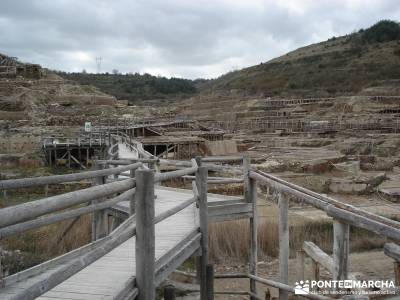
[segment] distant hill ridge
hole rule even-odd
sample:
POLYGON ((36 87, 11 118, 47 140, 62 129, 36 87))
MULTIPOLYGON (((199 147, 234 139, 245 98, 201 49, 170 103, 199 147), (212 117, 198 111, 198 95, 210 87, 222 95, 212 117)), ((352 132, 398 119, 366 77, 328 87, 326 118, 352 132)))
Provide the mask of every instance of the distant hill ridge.
POLYGON ((305 97, 347 95, 358 93, 363 89, 381 85, 391 81, 400 79, 400 26, 398 22, 383 20, 367 29, 341 37, 334 37, 326 41, 306 46, 264 63, 226 74, 205 84, 202 89, 202 93, 222 93, 233 90, 242 92, 248 95, 259 94, 266 96, 292 96, 305 97))

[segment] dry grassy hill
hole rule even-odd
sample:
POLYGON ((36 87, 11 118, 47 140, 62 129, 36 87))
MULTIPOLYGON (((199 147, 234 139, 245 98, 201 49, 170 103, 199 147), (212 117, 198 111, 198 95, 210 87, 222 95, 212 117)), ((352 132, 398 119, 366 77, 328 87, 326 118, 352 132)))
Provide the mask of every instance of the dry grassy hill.
POLYGON ((369 28, 352 34, 337 38, 332 38, 327 41, 303 47, 267 62, 237 71, 231 72, 205 85, 202 93, 219 92, 224 92, 232 90, 238 90, 248 95, 260 94, 268 96, 328 96, 350 94, 354 94, 368 87, 379 86, 388 81, 400 79, 400 25, 392 21, 382 21, 369 28))

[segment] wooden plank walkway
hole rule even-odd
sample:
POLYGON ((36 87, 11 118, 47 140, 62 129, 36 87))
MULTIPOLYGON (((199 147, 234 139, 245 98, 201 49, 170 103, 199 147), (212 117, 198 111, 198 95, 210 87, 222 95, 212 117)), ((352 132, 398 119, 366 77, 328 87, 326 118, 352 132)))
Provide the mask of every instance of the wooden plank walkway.
MULTIPOLYGON (((135 237, 133 237, 98 260, 43 295, 37 299, 45 300, 56 299, 84 300, 99 299, 113 299, 124 289, 126 285, 131 284, 132 280, 135 275, 135 237)), ((155 225, 155 233, 156 237, 155 244, 156 260, 158 260, 197 228, 199 227, 198 220, 198 211, 194 204, 155 225)), ((155 216, 156 216, 178 205, 194 195, 189 192, 180 192, 174 189, 170 190, 158 186, 155 192, 157 197, 155 201, 155 216)), ((10 299, 15 292, 36 281, 43 276, 39 275, 27 280, 23 282, 19 282, 1 290, 0 291, 0 299, 10 299)))
MULTIPOLYGON (((134 291, 134 282, 136 270, 135 246, 136 242, 136 236, 134 236, 50 290, 46 288, 48 278, 53 274, 65 269, 67 262, 59 261, 53 265, 45 268, 35 275, 8 285, 0 290, 0 300, 21 299, 16 295, 33 286, 40 287, 40 290, 49 290, 36 299, 47 300, 53 299, 76 300, 113 299, 125 299, 126 293, 134 291)), ((200 225, 199 216, 199 210, 194 203, 179 212, 155 225, 155 249, 156 271, 156 285, 166 278, 177 266, 200 249, 200 240, 198 234, 200 225)), ((181 204, 194 197, 193 191, 188 190, 155 186, 155 217, 181 204)), ((228 200, 233 200, 235 204, 243 199, 220 195, 208 194, 208 201, 216 215, 221 214, 228 200)), ((120 142, 118 146, 119 159, 131 159, 138 158, 138 152, 131 149, 120 142)), ((129 201, 122 201, 112 208, 129 215, 129 201)), ((241 202, 238 206, 249 205, 241 202)), ((230 210, 235 214, 235 207, 230 210)), ((247 209, 243 213, 248 214, 247 209)))

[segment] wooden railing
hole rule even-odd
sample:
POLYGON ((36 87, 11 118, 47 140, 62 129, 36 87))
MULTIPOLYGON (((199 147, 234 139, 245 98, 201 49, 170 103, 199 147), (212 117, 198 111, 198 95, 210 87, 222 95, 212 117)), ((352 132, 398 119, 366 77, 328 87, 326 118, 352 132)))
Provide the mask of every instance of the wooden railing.
MULTIPOLYGON (((396 221, 386 218, 341 202, 329 197, 324 196, 260 171, 252 170, 249 173, 249 177, 262 185, 266 185, 273 189, 279 193, 278 201, 279 213, 279 270, 281 283, 287 285, 288 281, 289 259, 289 232, 288 205, 289 199, 298 199, 318 209, 325 211, 327 215, 333 218, 333 242, 332 257, 321 250, 318 246, 311 242, 305 241, 303 247, 298 253, 297 280, 305 280, 305 264, 304 255, 310 256, 312 263, 313 273, 311 279, 319 280, 319 267, 322 266, 329 271, 332 275, 333 280, 337 280, 356 279, 348 270, 349 248, 349 238, 350 226, 363 229, 400 242, 400 223, 396 221)), ((400 247, 395 244, 387 244, 385 247, 385 253, 396 260, 395 267, 395 273, 399 274, 400 247)), ((280 289, 280 295, 279 299, 288 299, 287 289, 280 289)), ((396 282, 399 282, 398 275, 396 275, 396 282)))
MULTIPOLYGON (((189 161, 177 161, 155 158, 144 150, 140 143, 133 142, 124 134, 110 136, 111 141, 107 159, 96 161, 95 170, 80 173, 0 181, 0 188, 4 190, 34 187, 86 179, 92 179, 94 186, 84 189, 0 209, 0 239, 28 230, 88 214, 92 214, 92 242, 87 245, 29 269, 7 277, 0 278, 2 285, 6 287, 13 283, 43 273, 57 266, 57 270, 50 273, 20 292, 15 299, 34 299, 70 277, 132 237, 136 235, 136 287, 121 291, 124 296, 135 297, 140 290, 140 300, 154 299, 155 288, 163 278, 197 250, 201 252, 199 268, 201 299, 211 299, 212 283, 209 278, 249 278, 249 292, 239 292, 248 295, 253 299, 260 299, 257 295, 256 282, 279 289, 280 299, 287 299, 289 293, 293 293, 294 289, 288 282, 289 254, 289 244, 288 195, 300 199, 313 206, 324 211, 334 219, 334 241, 332 257, 325 253, 314 244, 306 241, 298 258, 300 270, 304 270, 304 255, 311 256, 315 275, 320 265, 330 271, 334 279, 349 279, 348 265, 349 247, 349 226, 362 228, 395 240, 400 240, 400 223, 374 214, 311 191, 265 173, 252 169, 249 158, 240 156, 220 158, 210 157, 193 159, 189 161), (237 218, 250 218, 250 245, 249 272, 244 274, 217 274, 213 277, 208 266, 208 222, 236 219, 237 218), (257 184, 267 185, 280 193, 278 204, 279 208, 279 262, 280 282, 259 277, 257 271, 257 184), (167 256, 156 262, 154 254, 155 237, 154 232, 154 225, 172 216, 196 202, 199 216, 199 227, 186 237, 179 246, 171 250, 167 256), (192 181, 193 196, 159 215, 154 215, 154 196, 155 184, 176 178, 183 178, 192 181), (212 184, 244 184, 244 197, 207 203, 207 183, 212 184), (122 201, 129 201, 129 216, 119 227, 111 231, 104 217, 106 211, 122 201), (118 143, 123 143, 138 153, 138 158, 125 160, 117 160, 118 143), (228 172, 239 176, 233 178, 227 177, 208 177, 208 171, 228 172), (174 165, 177 170, 163 173, 154 172, 162 164, 174 165), (228 162, 244 162, 242 167, 216 164, 228 162)), ((391 258, 400 259, 400 246, 388 244, 384 250, 391 258)), ((312 299, 328 299, 324 296, 311 294, 302 296, 312 299)), ((304 278, 304 273, 299 278, 304 278)))

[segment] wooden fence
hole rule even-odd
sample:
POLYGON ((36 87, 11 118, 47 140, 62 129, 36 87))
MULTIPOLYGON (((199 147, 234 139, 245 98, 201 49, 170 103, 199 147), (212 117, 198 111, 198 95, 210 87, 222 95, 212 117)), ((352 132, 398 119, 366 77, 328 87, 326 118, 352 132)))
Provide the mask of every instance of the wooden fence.
MULTIPOLYGON (((332 277, 337 280, 351 278, 348 269, 349 245, 349 226, 362 228, 395 240, 400 240, 400 223, 380 216, 313 192, 252 168, 248 157, 198 158, 187 161, 174 161, 155 158, 144 150, 140 143, 135 142, 123 133, 112 137, 109 147, 108 155, 105 159, 97 161, 95 170, 80 173, 0 181, 0 188, 4 190, 32 187, 89 179, 93 180, 93 186, 88 188, 0 209, 0 239, 32 229, 88 214, 92 215, 92 242, 56 258, 21 272, 5 277, 1 277, 0 298, 5 296, 1 293, 14 283, 26 281, 26 286, 9 299, 33 299, 45 293, 94 262, 132 237, 136 235, 136 278, 116 299, 137 298, 141 300, 155 300, 155 289, 163 279, 194 253, 199 256, 197 271, 199 275, 201 300, 213 299, 213 294, 236 294, 247 295, 254 299, 260 299, 256 287, 256 282, 279 289, 279 299, 288 299, 288 294, 296 291, 288 282, 289 252, 288 194, 326 212, 334 221, 334 241, 332 258, 311 242, 306 241, 298 257, 299 280, 304 278, 304 255, 311 257, 314 268, 313 277, 318 278, 319 265, 332 272, 332 277), (244 274, 214 274, 208 262, 208 222, 230 220, 239 218, 249 218, 250 244, 249 271, 244 274), (279 282, 259 277, 257 271, 257 184, 267 185, 279 192, 279 282), (198 205, 199 227, 186 239, 171 251, 168 258, 156 264, 154 252, 155 242, 154 225, 176 214, 194 203, 198 205), (154 215, 155 185, 176 178, 185 178, 193 181, 193 196, 158 216, 154 215), (207 200, 207 183, 217 184, 244 183, 244 198, 210 203, 207 200), (248 278, 250 291, 213 291, 213 278, 248 278), (117 228, 109 228, 106 211, 122 201, 128 201, 130 205, 129 216, 117 228), (138 156, 135 160, 118 160, 118 143, 127 144, 138 156), (226 177, 208 177, 208 171, 228 172, 239 176, 234 178, 226 177), (160 164, 174 165, 177 170, 163 173, 154 172, 160 164), (235 161, 244 163, 241 168, 222 164, 235 161)), ((399 274, 400 247, 395 244, 386 244, 385 253, 396 260, 396 274, 399 274)), ((329 299, 321 295, 310 294, 302 296, 312 299, 329 299)))

